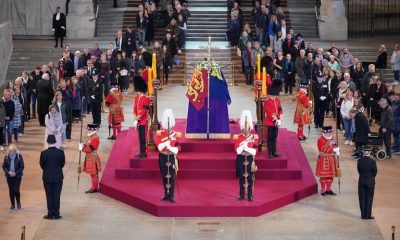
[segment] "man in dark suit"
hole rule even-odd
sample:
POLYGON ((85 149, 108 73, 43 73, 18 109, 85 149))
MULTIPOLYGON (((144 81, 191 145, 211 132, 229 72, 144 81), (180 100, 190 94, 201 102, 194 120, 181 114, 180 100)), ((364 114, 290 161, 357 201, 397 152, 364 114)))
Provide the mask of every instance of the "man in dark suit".
POLYGON ((128 43, 126 38, 124 37, 123 36, 122 30, 118 30, 117 35, 116 39, 115 37, 115 42, 116 50, 119 51, 125 51, 125 52, 127 51, 128 43))
POLYGON ((362 155, 362 147, 366 145, 368 141, 368 135, 370 131, 368 120, 364 113, 364 107, 360 107, 354 111, 352 109, 350 112, 351 117, 354 118, 355 122, 355 127, 354 140, 356 148, 356 153, 352 156, 356 159, 360 158, 362 155))
POLYGON ((37 101, 38 103, 37 108, 40 126, 45 126, 45 116, 48 112, 48 108, 50 105, 53 99, 54 93, 52 84, 48 73, 44 73, 41 78, 37 83, 36 87, 37 97, 37 101))
POLYGON ((371 214, 373 200, 374 194, 375 182, 375 178, 377 174, 377 169, 376 162, 370 156, 372 148, 371 146, 365 145, 363 148, 363 157, 359 160, 357 164, 357 168, 359 175, 358 189, 359 201, 361 213, 361 219, 369 220, 374 218, 371 214))
POLYGON ((46 194, 48 214, 43 217, 46 219, 61 219, 60 210, 60 198, 63 182, 63 168, 65 164, 65 158, 64 151, 59 149, 55 147, 56 140, 54 135, 48 135, 47 142, 49 145, 48 149, 41 152, 40 159, 40 165, 43 170, 43 175, 42 177, 46 194))
POLYGON ((61 47, 63 47, 63 40, 66 35, 66 18, 64 14, 65 13, 61 13, 61 7, 57 7, 56 9, 56 13, 53 14, 52 31, 54 31, 54 34, 56 43, 54 47, 57 48, 58 46, 58 39, 60 38, 61 47))

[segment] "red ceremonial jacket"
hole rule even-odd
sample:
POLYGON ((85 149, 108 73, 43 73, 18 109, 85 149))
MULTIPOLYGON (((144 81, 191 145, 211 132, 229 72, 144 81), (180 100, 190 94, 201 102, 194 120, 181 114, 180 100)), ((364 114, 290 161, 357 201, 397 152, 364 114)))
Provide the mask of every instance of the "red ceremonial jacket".
POLYGON ((86 143, 84 143, 82 151, 86 153, 85 160, 83 166, 83 171, 89 174, 96 174, 101 171, 101 163, 98 153, 97 155, 97 151, 99 147, 99 138, 97 134, 92 134, 89 138, 86 143))
POLYGON ((142 69, 141 76, 144 80, 147 85, 148 81, 148 68, 145 68, 143 71, 142 69))
MULTIPOLYGON (((157 135, 155 142, 156 142, 157 148, 159 144, 166 142, 169 140, 170 141, 170 145, 171 147, 175 147, 176 146, 178 134, 174 130, 170 130, 169 136, 168 138, 167 130, 159 130, 156 135, 157 135)), ((166 152, 169 150, 165 147, 161 152, 166 152)))
POLYGON ((250 134, 249 136, 246 137, 243 133, 239 135, 236 141, 235 142, 235 151, 243 144, 246 139, 250 140, 249 144, 248 142, 248 147, 251 148, 258 149, 255 147, 257 144, 257 136, 256 138, 254 134, 250 134))
POLYGON ((134 108, 133 110, 134 114, 138 119, 138 124, 139 126, 143 126, 143 125, 147 126, 148 122, 148 121, 147 117, 150 104, 150 101, 148 97, 144 95, 140 96, 141 95, 137 95, 135 98, 134 104, 134 108))
POLYGON ((264 125, 267 126, 275 126, 274 116, 277 118, 275 119, 280 119, 281 114, 283 114, 283 113, 280 100, 277 98, 269 96, 265 101, 264 104, 265 117, 264 121, 264 125))
POLYGON ((124 115, 122 107, 123 95, 120 91, 113 91, 108 94, 108 95, 106 99, 106 104, 110 109, 108 117, 108 121, 110 125, 115 125, 119 124, 124 121, 124 115))
POLYGON ((300 91, 297 95, 297 104, 294 116, 294 123, 298 124, 307 125, 311 124, 312 123, 311 114, 311 105, 308 97, 304 92, 300 91))
POLYGON ((317 162, 316 171, 316 175, 320 177, 334 177, 335 175, 336 170, 338 166, 337 159, 336 155, 333 150, 336 146, 336 141, 333 139, 329 139, 325 138, 323 135, 318 139, 317 144, 319 152, 319 156, 317 162))

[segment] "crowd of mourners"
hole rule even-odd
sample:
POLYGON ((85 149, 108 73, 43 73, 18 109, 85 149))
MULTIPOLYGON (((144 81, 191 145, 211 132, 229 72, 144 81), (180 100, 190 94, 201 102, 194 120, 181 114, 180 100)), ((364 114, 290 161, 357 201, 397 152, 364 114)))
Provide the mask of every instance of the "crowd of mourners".
POLYGON ((253 23, 245 23, 239 1, 229 0, 228 5, 229 12, 227 37, 232 47, 237 49, 237 54, 242 60, 242 70, 245 75, 246 83, 252 87, 257 66, 257 55, 261 55, 261 68, 265 67, 272 80, 272 84, 269 89, 269 94, 278 95, 282 92, 286 95, 293 95, 293 88, 297 88, 301 85, 308 85, 310 90, 309 94, 312 98, 314 109, 314 122, 315 128, 321 128, 324 124, 324 119, 333 116, 336 120, 336 126, 345 136, 345 145, 356 145, 358 150, 353 156, 357 158, 362 146, 368 144, 369 125, 373 123, 377 124, 379 136, 383 138, 386 148, 387 159, 391 158, 392 152, 400 155, 400 110, 399 93, 395 90, 399 82, 400 62, 400 48, 397 43, 389 59, 385 45, 380 45, 375 62, 369 62, 352 55, 348 48, 339 49, 333 41, 329 49, 315 48, 311 42, 306 43, 302 35, 286 25, 285 15, 279 1, 271 1, 267 0, 255 1, 252 13, 253 23), (355 124, 357 112, 361 112, 368 124, 355 124), (393 74, 393 78, 384 74, 389 63, 393 74), (250 24, 254 24, 256 32, 252 32, 250 24), (392 135, 394 143, 393 150, 391 147, 392 135))

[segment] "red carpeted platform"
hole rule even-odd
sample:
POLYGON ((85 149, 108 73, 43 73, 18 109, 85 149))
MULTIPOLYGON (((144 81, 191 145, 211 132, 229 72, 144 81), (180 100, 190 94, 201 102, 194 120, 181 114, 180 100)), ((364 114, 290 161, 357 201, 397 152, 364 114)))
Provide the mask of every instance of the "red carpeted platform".
MULTIPOLYGON (((256 156, 257 169, 253 202, 236 200, 239 189, 238 182, 235 176, 235 156, 233 140, 197 140, 181 138, 181 151, 178 157, 180 161, 180 167, 175 194, 176 203, 165 202, 159 200, 163 195, 161 176, 158 167, 158 152, 150 152, 147 159, 135 159, 134 155, 138 153, 138 137, 135 129, 124 130, 116 141, 114 145, 100 183, 101 193, 156 216, 165 217, 255 217, 317 193, 317 184, 302 148, 294 133, 283 128, 279 130, 278 151, 283 155, 279 158, 267 159, 267 152, 259 152, 256 156)), ((179 119, 175 129, 184 133, 185 120, 179 119)), ((231 133, 239 133, 238 125, 231 125, 231 133)))

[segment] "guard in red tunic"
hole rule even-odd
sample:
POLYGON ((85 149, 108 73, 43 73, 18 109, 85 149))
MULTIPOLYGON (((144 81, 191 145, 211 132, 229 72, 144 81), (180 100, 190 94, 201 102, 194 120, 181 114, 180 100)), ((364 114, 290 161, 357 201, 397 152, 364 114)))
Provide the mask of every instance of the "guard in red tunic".
POLYGON ((98 176, 101 171, 101 162, 99 156, 97 152, 100 143, 99 138, 97 134, 97 124, 87 124, 88 136, 88 140, 84 143, 80 143, 79 148, 82 151, 86 153, 85 159, 83 165, 83 171, 91 175, 92 183, 92 187, 85 193, 93 193, 98 192, 99 186, 99 178, 98 176))
POLYGON ((243 200, 247 191, 248 201, 253 201, 253 184, 255 179, 254 174, 257 169, 255 163, 254 158, 256 154, 257 138, 259 136, 249 133, 253 129, 253 125, 251 113, 249 110, 243 110, 240 121, 240 126, 242 133, 234 137, 238 139, 236 139, 235 144, 235 149, 237 154, 236 163, 236 177, 239 178, 239 195, 238 200, 243 200))
POLYGON ((112 128, 112 135, 109 139, 115 140, 117 136, 121 131, 122 126, 121 123, 124 122, 124 115, 122 105, 123 98, 123 94, 119 91, 118 86, 112 86, 109 94, 106 99, 106 105, 110 108, 108 118, 109 128, 112 128))
POLYGON ((309 125, 312 123, 311 114, 311 104, 307 94, 308 85, 300 85, 300 90, 297 95, 297 104, 294 116, 294 124, 298 124, 297 135, 299 140, 302 141, 307 139, 304 135, 303 130, 303 126, 305 125, 309 125))
POLYGON ((138 131, 139 140, 140 146, 140 153, 134 156, 137 158, 147 158, 146 150, 147 146, 146 137, 148 122, 148 112, 150 108, 150 99, 146 96, 147 90, 147 85, 142 77, 136 76, 134 79, 134 84, 135 90, 137 94, 134 101, 134 107, 133 111, 134 115, 134 127, 137 127, 138 131))
POLYGON ((178 170, 178 162, 176 156, 178 153, 178 149, 176 146, 177 140, 180 136, 180 133, 174 131, 173 128, 175 125, 175 119, 173 113, 171 109, 166 109, 163 113, 162 119, 161 123, 163 130, 157 131, 156 138, 156 144, 159 151, 159 166, 162 177, 163 184, 164 190, 164 197, 160 200, 166 201, 175 202, 174 197, 174 191, 176 178, 176 174, 178 170))
POLYGON ((270 158, 275 157, 279 157, 280 155, 276 150, 276 144, 278 135, 278 131, 279 127, 281 124, 281 118, 283 113, 280 100, 276 97, 269 95, 268 95, 264 103, 264 109, 265 113, 264 126, 266 126, 267 130, 267 135, 268 157, 270 158))
POLYGON ((316 172, 316 176, 320 177, 321 191, 321 195, 325 196, 326 195, 337 195, 331 190, 331 186, 337 170, 338 170, 338 164, 337 157, 340 153, 339 147, 336 147, 336 141, 332 137, 332 126, 324 126, 322 129, 322 136, 318 139, 317 144, 319 152, 319 156, 317 161, 316 172))

